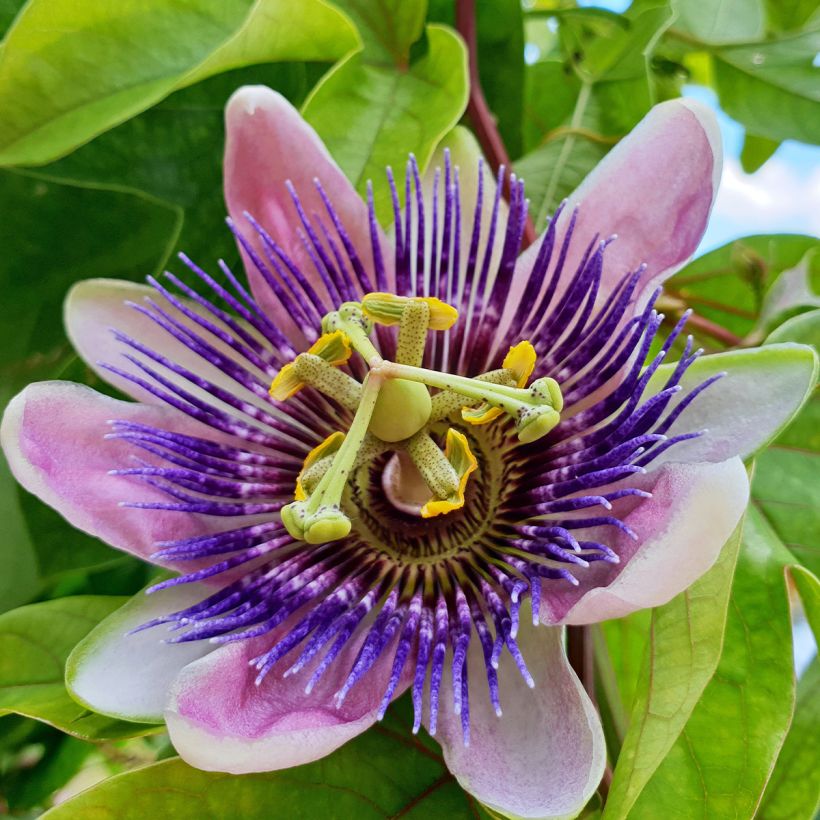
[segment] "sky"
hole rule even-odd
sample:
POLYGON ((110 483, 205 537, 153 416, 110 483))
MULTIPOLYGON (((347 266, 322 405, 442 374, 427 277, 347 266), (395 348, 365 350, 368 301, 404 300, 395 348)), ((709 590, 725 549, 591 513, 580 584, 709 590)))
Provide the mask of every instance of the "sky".
POLYGON ((721 182, 711 219, 699 250, 706 251, 744 235, 782 232, 820 235, 820 147, 807 145, 790 140, 783 143, 769 160, 754 174, 749 175, 742 170, 739 159, 743 141, 744 128, 718 109, 715 93, 703 87, 687 86, 684 90, 685 95, 709 104, 717 113, 724 145, 724 164, 721 182))
MULTIPOLYGON (((739 158, 743 142, 744 128, 719 109, 716 95, 709 89, 698 86, 685 86, 684 95, 697 99, 711 106, 717 114, 724 143, 724 165, 720 188, 709 225, 698 250, 698 255, 742 236, 758 233, 803 233, 820 236, 820 147, 806 145, 789 140, 783 143, 769 160, 754 174, 749 175, 742 171, 739 158)), ((632 0, 578 0, 579 5, 603 7, 616 12, 624 12, 632 0)))

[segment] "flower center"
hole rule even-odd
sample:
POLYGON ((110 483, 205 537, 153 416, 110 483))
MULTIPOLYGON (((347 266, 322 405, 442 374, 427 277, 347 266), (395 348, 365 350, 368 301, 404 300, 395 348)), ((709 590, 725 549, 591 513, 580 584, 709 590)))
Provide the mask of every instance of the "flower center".
POLYGON ((342 508, 342 499, 353 472, 389 450, 401 460, 392 462, 394 490, 399 489, 403 463, 404 480, 417 496, 423 482, 430 496, 418 509, 422 518, 431 518, 463 508, 468 480, 478 465, 465 433, 443 423, 460 410, 466 425, 484 425, 503 415, 513 420, 521 442, 529 443, 545 435, 559 423, 563 400, 557 381, 543 377, 524 387, 535 366, 535 351, 526 340, 511 348, 501 368, 470 379, 421 367, 429 330, 448 330, 458 318, 455 309, 434 297, 402 297, 386 293, 370 293, 360 302, 347 302, 323 318, 323 334, 307 353, 300 354, 277 374, 270 388, 271 397, 284 401, 308 384, 355 412, 348 433, 335 432, 309 454, 297 479, 293 502, 282 508, 281 519, 292 537, 315 544, 343 538, 351 532, 351 518, 342 508), (370 340, 374 325, 398 325, 395 362, 383 358, 370 340), (337 368, 348 361, 354 350, 363 357, 370 370, 361 383, 337 368), (446 429, 444 449, 432 436, 437 427, 446 429))

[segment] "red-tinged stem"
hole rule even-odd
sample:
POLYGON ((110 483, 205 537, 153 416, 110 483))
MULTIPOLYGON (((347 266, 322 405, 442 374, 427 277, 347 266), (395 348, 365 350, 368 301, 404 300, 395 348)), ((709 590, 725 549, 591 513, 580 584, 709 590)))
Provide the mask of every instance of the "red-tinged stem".
POLYGON ((713 338, 731 348, 736 347, 742 344, 743 340, 735 334, 718 324, 693 312, 689 317, 688 322, 688 326, 695 328, 704 334, 713 338))
MULTIPOLYGON (((457 29, 466 43, 469 57, 469 71, 470 89, 467 112, 480 145, 493 171, 497 173, 502 164, 505 169, 504 195, 509 202, 511 162, 495 120, 489 108, 481 86, 478 67, 478 57, 475 0, 456 0, 455 16, 457 29)), ((536 240, 536 232, 531 218, 528 214, 525 224, 523 242, 524 248, 530 245, 536 240)))
POLYGON ((595 702, 594 660, 593 643, 586 627, 582 626, 567 626, 567 654, 570 664, 575 671, 590 697, 595 702))

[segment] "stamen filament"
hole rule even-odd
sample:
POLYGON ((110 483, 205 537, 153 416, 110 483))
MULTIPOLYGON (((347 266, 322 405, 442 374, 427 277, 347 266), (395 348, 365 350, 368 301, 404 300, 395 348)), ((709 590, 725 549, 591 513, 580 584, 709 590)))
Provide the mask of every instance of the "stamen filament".
POLYGON ((281 509, 282 520, 291 536, 316 544, 346 537, 351 528, 351 521, 340 509, 341 499, 361 446, 368 432, 368 427, 384 380, 381 374, 372 371, 365 377, 361 399, 350 428, 343 442, 334 456, 333 461, 314 490, 305 501, 294 501, 281 509))

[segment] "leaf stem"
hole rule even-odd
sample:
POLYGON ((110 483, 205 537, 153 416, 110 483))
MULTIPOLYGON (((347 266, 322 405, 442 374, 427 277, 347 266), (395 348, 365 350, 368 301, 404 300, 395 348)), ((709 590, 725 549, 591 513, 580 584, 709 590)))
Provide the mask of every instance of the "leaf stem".
MULTIPOLYGON (((455 9, 456 28, 466 43, 468 54, 470 89, 467 111, 480 145, 490 165, 495 173, 503 164, 505 171, 504 196, 509 202, 510 194, 510 176, 512 169, 512 164, 492 113, 489 108, 481 86, 478 65, 478 54, 475 0, 456 0, 455 9)), ((536 231, 530 215, 528 213, 524 229, 523 248, 530 245, 536 240, 536 231)))
POLYGON ((560 153, 553 169, 543 201, 537 217, 538 222, 545 220, 554 198, 556 189, 565 165, 574 147, 577 135, 580 129, 592 89, 592 84, 588 81, 584 80, 578 95, 566 137, 560 153))

